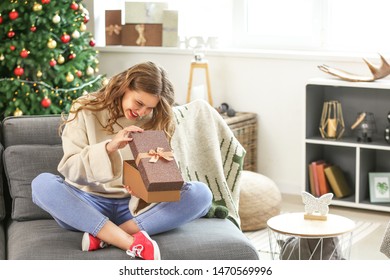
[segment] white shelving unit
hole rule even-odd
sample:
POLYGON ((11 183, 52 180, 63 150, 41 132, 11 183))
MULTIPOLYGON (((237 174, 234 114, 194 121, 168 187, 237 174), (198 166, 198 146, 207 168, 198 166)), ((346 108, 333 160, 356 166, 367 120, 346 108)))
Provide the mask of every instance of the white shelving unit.
POLYGON ((329 163, 339 165, 345 173, 347 180, 353 190, 353 195, 340 199, 333 198, 332 204, 342 206, 390 212, 390 203, 370 203, 368 172, 390 172, 390 145, 384 140, 384 130, 388 124, 387 115, 390 110, 390 80, 380 80, 373 82, 348 82, 337 79, 313 79, 308 82, 306 89, 305 140, 305 190, 310 192, 308 168, 310 162, 322 159, 329 163), (334 99, 341 103, 345 125, 345 132, 340 140, 328 140, 321 137, 319 127, 323 103, 334 99), (373 112, 376 120, 377 134, 373 137, 373 141, 368 143, 358 142, 355 133, 351 128, 359 112, 373 112))

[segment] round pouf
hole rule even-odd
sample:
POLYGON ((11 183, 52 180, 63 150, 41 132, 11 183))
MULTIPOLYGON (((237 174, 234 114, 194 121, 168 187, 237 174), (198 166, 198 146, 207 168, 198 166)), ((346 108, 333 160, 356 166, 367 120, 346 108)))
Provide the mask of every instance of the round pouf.
POLYGON ((240 189, 239 212, 241 223, 241 227, 242 231, 252 231, 266 228, 268 219, 279 214, 280 212, 281 194, 277 186, 270 178, 255 172, 245 170, 241 172, 241 176, 238 184, 240 189))

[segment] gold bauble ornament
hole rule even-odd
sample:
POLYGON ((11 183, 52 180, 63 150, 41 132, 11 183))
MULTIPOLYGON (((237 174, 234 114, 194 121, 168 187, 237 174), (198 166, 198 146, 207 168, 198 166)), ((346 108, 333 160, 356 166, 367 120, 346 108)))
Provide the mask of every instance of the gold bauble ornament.
POLYGON ((103 78, 102 83, 103 87, 104 86, 108 85, 109 80, 107 78, 103 78))
POLYGON ((83 23, 81 23, 80 27, 80 31, 85 32, 87 28, 85 24, 83 23))
POLYGON ((65 62, 65 58, 61 55, 59 55, 57 61, 59 64, 63 64, 65 62))
POLYGON ((51 38, 50 38, 47 44, 48 48, 52 49, 56 48, 57 44, 57 42, 51 38))
POLYGON ((3 61, 5 58, 3 54, 1 54, 0 57, 0 61, 3 61))
POLYGON ((43 74, 39 69, 36 75, 39 79, 43 74))
POLYGON ((66 77, 67 82, 72 82, 74 79, 74 77, 69 71, 66 77))
POLYGON ((42 5, 38 3, 34 3, 33 7, 33 11, 37 12, 42 10, 42 5))
POLYGON ((14 111, 13 115, 16 116, 22 116, 23 114, 23 112, 18 108, 14 111))

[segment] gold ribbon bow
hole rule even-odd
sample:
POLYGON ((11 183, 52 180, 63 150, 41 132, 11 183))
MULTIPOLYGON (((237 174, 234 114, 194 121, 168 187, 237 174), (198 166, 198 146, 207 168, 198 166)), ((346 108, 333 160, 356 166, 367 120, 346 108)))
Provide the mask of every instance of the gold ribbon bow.
POLYGON ((119 35, 122 28, 121 26, 114 24, 116 25, 108 25, 110 26, 106 27, 106 31, 107 31, 109 36, 112 36, 114 32, 117 35, 119 35))
POLYGON ((140 46, 145 46, 146 42, 146 37, 145 39, 144 32, 145 28, 144 24, 138 24, 136 25, 135 26, 135 30, 138 32, 139 36, 136 41, 136 44, 140 46))
POLYGON ((151 163, 155 163, 156 162, 161 158, 162 158, 168 161, 172 161, 174 159, 173 156, 173 152, 171 151, 164 151, 164 149, 158 146, 156 150, 151 149, 148 153, 139 153, 136 160, 136 165, 138 166, 140 160, 144 158, 150 158, 149 162, 151 163))

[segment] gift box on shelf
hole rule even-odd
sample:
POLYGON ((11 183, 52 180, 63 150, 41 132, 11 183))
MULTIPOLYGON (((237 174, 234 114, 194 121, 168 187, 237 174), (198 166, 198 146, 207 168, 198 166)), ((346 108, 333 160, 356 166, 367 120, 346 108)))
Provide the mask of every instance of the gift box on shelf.
POLYGON ((105 29, 106 45, 120 45, 121 43, 121 32, 122 28, 121 17, 121 10, 107 10, 105 13, 105 29))
POLYGON ((145 131, 141 133, 130 133, 133 140, 128 143, 135 159, 124 161, 123 168, 123 184, 131 187, 136 196, 148 203, 154 202, 171 201, 176 201, 180 200, 180 192, 184 182, 180 171, 178 167, 168 141, 163 131, 145 131))
POLYGON ((132 24, 147 23, 151 24, 158 23, 162 23, 163 11, 168 8, 168 4, 161 2, 156 3, 154 2, 125 2, 125 24, 132 24))
POLYGON ((162 24, 126 24, 122 26, 122 45, 129 46, 162 46, 162 24))
POLYGON ((162 46, 167 47, 177 47, 178 45, 178 11, 176 10, 164 10, 163 13, 163 32, 162 36, 163 40, 162 42, 162 46))

